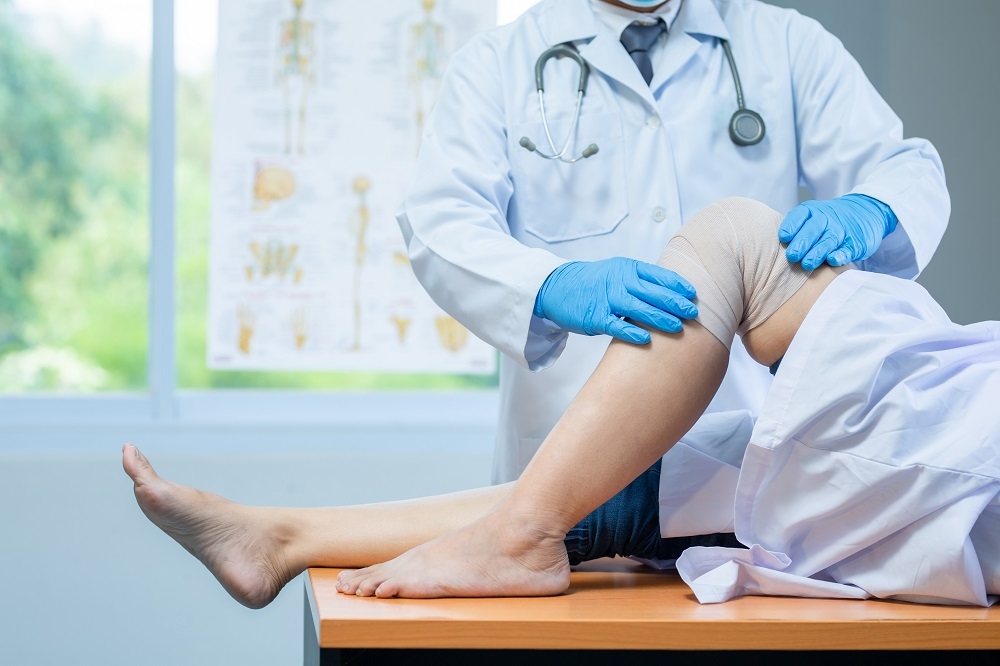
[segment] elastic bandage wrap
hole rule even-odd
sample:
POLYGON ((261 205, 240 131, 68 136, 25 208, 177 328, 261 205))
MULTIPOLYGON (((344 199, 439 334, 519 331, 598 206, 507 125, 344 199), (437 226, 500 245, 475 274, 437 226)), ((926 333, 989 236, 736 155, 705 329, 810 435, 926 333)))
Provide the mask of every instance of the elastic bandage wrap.
POLYGON ((698 321, 729 349, 735 334, 742 335, 765 321, 799 290, 811 273, 786 260, 784 248, 778 240, 778 229, 783 216, 762 203, 746 198, 726 198, 710 205, 693 216, 669 242, 658 263, 686 278, 697 290, 698 321))

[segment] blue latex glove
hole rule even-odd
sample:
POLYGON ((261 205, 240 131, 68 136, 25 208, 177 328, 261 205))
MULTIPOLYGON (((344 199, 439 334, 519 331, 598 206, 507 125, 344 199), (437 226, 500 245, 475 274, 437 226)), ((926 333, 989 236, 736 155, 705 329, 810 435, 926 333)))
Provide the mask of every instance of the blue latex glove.
POLYGON ((799 205, 788 214, 779 228, 778 237, 781 242, 787 243, 786 256, 791 263, 801 262, 803 269, 813 270, 825 262, 835 267, 868 258, 877 250, 882 240, 897 227, 897 218, 889 206, 868 196, 857 194, 849 194, 829 201, 808 201, 799 205))
POLYGON ((697 316, 697 307, 689 300, 696 295, 693 286, 674 272, 656 265, 621 257, 591 262, 570 262, 557 267, 546 279, 537 295, 534 310, 536 316, 550 320, 566 331, 588 335, 607 334, 627 342, 646 345, 651 339, 648 331, 620 319, 625 317, 665 332, 679 332, 682 327, 681 318, 689 319, 697 316))

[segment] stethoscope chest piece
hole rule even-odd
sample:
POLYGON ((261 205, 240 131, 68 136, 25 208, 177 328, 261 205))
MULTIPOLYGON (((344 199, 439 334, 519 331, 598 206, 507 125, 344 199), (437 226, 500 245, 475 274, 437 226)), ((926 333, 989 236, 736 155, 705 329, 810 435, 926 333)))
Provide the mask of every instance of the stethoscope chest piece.
POLYGON ((734 144, 742 147, 755 145, 763 139, 766 131, 763 119, 758 113, 746 107, 743 94, 741 82, 734 58, 728 40, 720 38, 720 43, 723 48, 731 72, 737 99, 737 111, 732 115, 729 125, 729 135, 734 144))
POLYGON ((734 144, 741 146, 750 146, 755 145, 763 139, 765 134, 764 122, 761 116, 753 110, 742 108, 733 113, 729 125, 729 135, 734 144))

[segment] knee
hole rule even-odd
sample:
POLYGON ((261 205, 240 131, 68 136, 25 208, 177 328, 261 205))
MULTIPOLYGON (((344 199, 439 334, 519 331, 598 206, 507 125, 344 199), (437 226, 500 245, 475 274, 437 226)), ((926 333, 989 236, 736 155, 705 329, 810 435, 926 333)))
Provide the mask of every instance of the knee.
POLYGON ((783 216, 764 204, 751 199, 734 197, 720 200, 700 211, 684 225, 670 242, 660 261, 661 265, 676 271, 693 283, 698 292, 699 320, 728 347, 734 334, 748 331, 763 321, 800 286, 807 274, 787 261, 777 235, 783 216))
POLYGON ((742 268, 746 265, 770 260, 782 250, 777 235, 783 216, 765 204, 748 198, 731 197, 719 200, 709 205, 690 218, 676 234, 674 238, 683 238, 698 255, 707 258, 712 258, 714 267, 738 265, 742 268))
MULTIPOLYGON (((715 202, 709 206, 718 211, 715 217, 721 217, 731 235, 725 249, 732 260, 747 264, 766 262, 771 262, 774 256, 780 254, 782 249, 778 237, 778 232, 783 216, 765 204, 752 199, 740 197, 729 197, 715 202)), ((704 234, 705 240, 711 243, 711 235, 704 234)), ((699 219, 698 224, 707 224, 699 219)))
POLYGON ((799 265, 790 263, 785 256, 785 249, 778 239, 778 231, 784 216, 764 204, 748 199, 729 199, 719 203, 727 213, 726 217, 732 226, 735 240, 734 254, 739 257, 744 311, 737 331, 741 336, 763 323, 807 281, 810 274, 799 265))
POLYGON ((660 265, 675 271, 687 279, 697 290, 698 321, 726 346, 730 346, 743 312, 742 274, 743 263, 739 254, 746 225, 730 219, 736 211, 732 200, 726 199, 705 207, 689 219, 669 242, 659 261, 660 265))

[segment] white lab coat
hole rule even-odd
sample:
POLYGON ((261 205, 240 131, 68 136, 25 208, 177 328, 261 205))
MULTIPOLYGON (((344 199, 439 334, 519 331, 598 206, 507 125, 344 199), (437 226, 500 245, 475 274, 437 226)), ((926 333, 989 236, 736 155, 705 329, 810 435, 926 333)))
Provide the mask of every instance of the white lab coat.
POLYGON ((665 535, 724 527, 732 515, 738 539, 752 549, 690 548, 677 560, 677 568, 701 602, 717 602, 745 594, 764 594, 856 598, 871 596, 929 603, 989 605, 1000 591, 1000 322, 955 325, 919 284, 882 275, 850 271, 836 278, 810 311, 788 349, 751 434, 734 488, 732 465, 747 427, 737 429, 725 448, 718 428, 706 438, 727 455, 717 455, 703 445, 683 446, 663 458, 662 489, 692 482, 692 472, 729 482, 718 486, 714 507, 674 492, 673 500, 661 501, 661 529, 665 535), (707 462, 699 469, 681 465, 695 451, 704 451, 707 462))
MULTIPOLYGON (((595 367, 611 339, 569 335, 531 313, 537 292, 550 271, 566 261, 625 256, 653 262, 684 219, 721 197, 746 196, 785 212, 796 206, 800 182, 823 200, 856 191, 890 204, 901 223, 863 268, 913 278, 928 262, 946 228, 950 204, 938 155, 928 141, 902 138, 902 125, 840 43, 812 20, 791 11, 748 0, 685 0, 666 40, 649 87, 617 38, 594 14, 587 0, 546 0, 512 23, 475 37, 452 57, 422 146, 416 176, 398 215, 415 274, 435 301, 479 337, 501 350, 499 426, 493 478, 503 482, 517 476, 595 367), (594 142, 600 153, 575 165, 545 160, 517 145, 523 135, 548 150, 540 119, 533 72, 536 59, 549 46, 572 41, 593 68, 572 150, 575 155, 594 142), (719 38, 729 38, 740 71, 747 106, 761 113, 768 131, 756 147, 736 147, 728 137, 728 120, 736 108, 735 89, 719 38)), ((727 378, 709 410, 757 409, 770 381, 766 371, 753 363, 737 341, 727 378)), ((570 59, 551 60, 545 70, 547 111, 555 140, 560 144, 572 117, 578 70, 570 59)))

